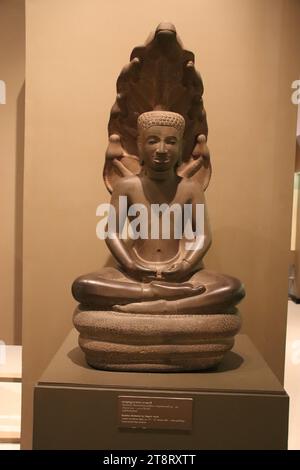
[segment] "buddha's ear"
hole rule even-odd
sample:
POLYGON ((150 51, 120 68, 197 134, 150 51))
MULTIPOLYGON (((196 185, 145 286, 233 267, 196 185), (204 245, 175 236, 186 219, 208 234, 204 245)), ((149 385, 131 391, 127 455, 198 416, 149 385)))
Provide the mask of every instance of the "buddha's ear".
POLYGON ((179 151, 180 155, 179 159, 177 163, 177 167, 179 167, 182 163, 183 160, 182 159, 183 151, 185 147, 185 139, 183 135, 180 140, 180 144, 179 144, 180 146, 179 151))
POLYGON ((206 143, 206 137, 203 133, 197 137, 194 148, 191 155, 189 159, 187 159, 179 166, 177 170, 177 174, 182 177, 190 178, 199 183, 204 192, 208 186, 211 177, 212 169, 210 159, 210 153, 206 143))
POLYGON ((141 170, 141 166, 138 157, 134 155, 129 155, 123 147, 120 135, 116 134, 112 134, 109 138, 109 142, 106 153, 105 158, 105 163, 103 171, 103 178, 106 186, 109 192, 112 193, 119 180, 124 177, 133 176, 131 175, 139 174, 141 170))
POLYGON ((178 175, 178 170, 182 164, 182 153, 183 145, 181 142, 179 151, 180 155, 177 161, 175 166, 176 172, 178 175))
POLYGON ((141 156, 142 148, 142 139, 140 135, 138 135, 137 138, 137 145, 139 160, 141 166, 145 165, 144 164, 144 162, 141 156))
POLYGON ((137 147, 139 155, 140 155, 141 150, 142 146, 142 141, 141 136, 142 135, 138 134, 137 139, 137 147))

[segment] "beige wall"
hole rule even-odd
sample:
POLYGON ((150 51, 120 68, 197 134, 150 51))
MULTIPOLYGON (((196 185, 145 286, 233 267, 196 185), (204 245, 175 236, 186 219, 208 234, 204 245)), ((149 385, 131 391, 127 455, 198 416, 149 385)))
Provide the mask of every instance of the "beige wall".
POLYGON ((115 82, 133 47, 142 42, 153 28, 164 18, 174 22, 186 47, 194 51, 205 83, 205 101, 210 129, 209 143, 212 154, 214 173, 208 193, 208 202, 214 236, 214 244, 207 259, 209 267, 238 276, 245 282, 248 296, 242 306, 244 329, 253 339, 275 372, 283 380, 283 369, 287 295, 287 270, 290 239, 292 191, 295 150, 296 109, 291 103, 291 82, 300 75, 298 29, 300 22, 300 5, 298 1, 270 0, 189 0, 185 1, 163 0, 142 1, 135 0, 106 2, 95 0, 27 0, 26 122, 24 228, 24 384, 23 407, 23 447, 30 447, 32 387, 71 327, 71 318, 74 305, 70 292, 70 285, 75 276, 102 266, 109 255, 103 243, 97 240, 95 234, 97 204, 109 200, 101 176, 107 140, 106 129, 110 108, 115 98, 115 82))
POLYGON ((22 206, 24 146, 24 94, 25 60, 25 0, 0 0, 0 79, 6 83, 6 104, 0 104, 0 217, 1 225, 0 248, 0 339, 9 344, 21 344, 21 294, 22 282, 21 278, 22 262, 22 206))
POLYGON ((297 134, 296 149, 296 156, 295 171, 298 172, 300 171, 300 102, 298 106, 297 125, 297 131, 296 136, 297 134))
POLYGON ((296 215, 293 220, 295 227, 294 232, 295 230, 295 250, 294 254, 295 274, 295 279, 293 285, 292 293, 296 298, 300 299, 300 186, 299 188, 300 182, 300 175, 298 174, 295 179, 296 184, 293 192, 297 194, 293 196, 298 198, 297 203, 297 211, 296 215))
POLYGON ((299 191, 299 183, 300 185, 299 173, 295 173, 294 176, 293 196, 292 213, 292 217, 291 238, 291 249, 293 252, 296 248, 296 243, 297 223, 298 213, 299 191))
POLYGON ((297 135, 296 146, 296 157, 295 168, 295 172, 300 172, 300 134, 297 135))

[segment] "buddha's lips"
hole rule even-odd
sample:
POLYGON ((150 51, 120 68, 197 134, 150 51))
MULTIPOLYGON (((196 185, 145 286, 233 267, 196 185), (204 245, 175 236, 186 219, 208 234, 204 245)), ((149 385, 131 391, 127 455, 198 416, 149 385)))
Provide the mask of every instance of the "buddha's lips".
POLYGON ((156 157, 152 160, 156 163, 163 164, 171 162, 169 161, 171 160, 167 157, 159 158, 161 157, 156 157))

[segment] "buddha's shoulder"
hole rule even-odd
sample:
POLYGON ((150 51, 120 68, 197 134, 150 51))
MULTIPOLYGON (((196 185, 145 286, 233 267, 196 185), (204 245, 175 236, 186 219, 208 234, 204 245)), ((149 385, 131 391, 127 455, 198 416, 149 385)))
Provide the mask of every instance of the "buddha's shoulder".
POLYGON ((188 191, 194 193, 203 193, 203 188, 202 188, 200 183, 190 178, 182 178, 179 184, 180 188, 185 191, 188 191))
POLYGON ((119 179, 117 186, 117 188, 116 188, 118 191, 131 190, 137 189, 141 184, 140 179, 137 175, 132 175, 124 177, 123 177, 119 179))

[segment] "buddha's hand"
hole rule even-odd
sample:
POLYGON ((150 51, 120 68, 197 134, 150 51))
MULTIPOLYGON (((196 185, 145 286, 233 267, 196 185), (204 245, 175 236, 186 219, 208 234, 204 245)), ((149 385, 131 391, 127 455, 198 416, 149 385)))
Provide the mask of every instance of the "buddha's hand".
POLYGON ((174 282, 160 281, 152 281, 150 284, 151 291, 154 297, 169 300, 176 299, 188 296, 193 296, 201 294, 205 291, 205 287, 202 285, 195 285, 189 282, 174 282))
POLYGON ((157 273, 156 270, 154 270, 143 265, 137 262, 133 262, 130 266, 126 267, 126 272, 134 277, 139 279, 156 278, 157 273))
POLYGON ((189 274, 191 270, 191 266, 190 263, 185 260, 182 260, 182 261, 178 263, 174 263, 173 265, 166 269, 162 272, 163 277, 168 280, 175 280, 173 281, 179 280, 185 277, 189 274))

